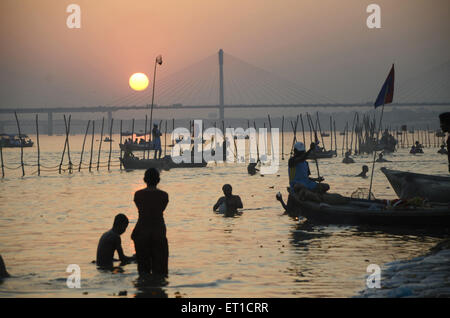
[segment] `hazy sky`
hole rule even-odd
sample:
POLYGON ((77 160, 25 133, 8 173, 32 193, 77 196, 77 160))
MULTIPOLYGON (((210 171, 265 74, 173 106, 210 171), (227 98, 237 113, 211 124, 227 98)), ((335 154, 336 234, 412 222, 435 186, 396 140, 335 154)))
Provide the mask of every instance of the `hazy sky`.
MULTIPOLYGON (((396 66, 397 84, 450 60, 450 0, 341 0, 148 0, 0 0, 0 107, 67 106, 86 106, 104 104, 132 92, 128 85, 128 77, 135 72, 143 72, 152 77, 154 58, 161 53, 165 62, 158 70, 158 77, 164 78, 222 49, 229 54, 336 101, 360 101, 374 99, 393 62, 396 66), (381 6, 381 29, 370 29, 365 25, 368 14, 365 9, 371 2, 381 6), (66 8, 71 2, 81 6, 81 29, 68 29, 66 8)), ((443 76, 449 79, 450 75, 446 72, 443 76)))

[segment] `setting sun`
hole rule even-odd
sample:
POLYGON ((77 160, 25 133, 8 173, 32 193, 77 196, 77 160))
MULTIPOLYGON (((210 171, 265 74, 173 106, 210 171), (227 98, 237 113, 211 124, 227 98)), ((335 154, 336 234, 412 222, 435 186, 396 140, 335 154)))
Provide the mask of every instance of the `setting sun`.
POLYGON ((129 82, 130 87, 134 90, 139 91, 145 90, 148 86, 149 82, 148 77, 143 73, 135 73, 130 77, 129 82))

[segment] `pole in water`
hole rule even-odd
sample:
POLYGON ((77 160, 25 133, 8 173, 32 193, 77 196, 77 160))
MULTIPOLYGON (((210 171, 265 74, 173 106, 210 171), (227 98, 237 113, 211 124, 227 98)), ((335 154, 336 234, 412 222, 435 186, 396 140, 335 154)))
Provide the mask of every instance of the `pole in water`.
POLYGON ((1 165, 2 173, 2 177, 3 179, 5 175, 4 173, 4 169, 3 154, 3 150, 2 152, 3 147, 1 143, 0 145, 0 155, 1 165))
POLYGON ((38 172, 38 176, 40 176, 40 150, 39 133, 38 116, 38 114, 36 114, 36 127, 37 145, 37 160, 38 172))
POLYGON ((91 172, 92 163, 93 153, 94 138, 95 132, 95 121, 93 121, 92 128, 92 137, 91 141, 90 156, 89 168, 89 172, 91 172))
MULTIPOLYGON (((122 145, 122 139, 123 135, 122 130, 122 119, 120 122, 120 145, 122 145)), ((122 147, 120 147, 120 159, 122 159, 122 147)), ((122 170, 122 160, 120 160, 120 170, 122 170)))
MULTIPOLYGON (((374 149, 374 154, 372 166, 371 176, 369 190, 368 196, 368 200, 370 200, 371 196, 372 185, 374 172, 376 157, 376 146, 374 149)), ((382 110, 380 118, 379 128, 377 131, 377 143, 378 141, 379 134, 381 127, 384 110, 384 104, 383 102, 382 110)))
MULTIPOLYGON (((284 160, 284 114, 282 117, 282 160, 284 160)), ((249 123, 248 121, 248 125, 249 127, 249 123)))
POLYGON ((64 158, 67 145, 67 122, 66 117, 67 116, 63 115, 65 127, 66 136, 63 150, 61 160, 59 166, 59 174, 61 174, 61 172, 63 161, 64 158))
POLYGON ((98 172, 99 170, 100 159, 101 153, 101 149, 103 138, 104 121, 104 117, 103 116, 102 121, 101 136, 100 138, 98 154, 97 169, 98 172))
POLYGON ((108 171, 110 171, 110 166, 112 150, 112 135, 113 123, 114 119, 112 118, 111 117, 110 127, 110 131, 109 135, 110 143, 109 141, 110 146, 109 150, 108 165, 108 171))
POLYGON ((23 142, 20 127, 19 121, 16 112, 14 112, 17 125, 18 129, 19 138, 21 151, 21 162, 22 172, 22 176, 25 176, 24 166, 23 157, 23 142))
POLYGON ((88 121, 85 134, 84 137, 82 147, 80 158, 79 168, 78 171, 80 172, 81 170, 83 157, 85 144, 86 139, 88 132, 88 131, 90 124, 90 120, 88 120, 88 121))

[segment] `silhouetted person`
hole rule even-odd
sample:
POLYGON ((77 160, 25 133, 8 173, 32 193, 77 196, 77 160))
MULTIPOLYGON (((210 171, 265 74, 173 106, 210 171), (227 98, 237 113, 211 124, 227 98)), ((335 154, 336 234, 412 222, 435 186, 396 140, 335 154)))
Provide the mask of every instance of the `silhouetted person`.
POLYGON ((157 124, 154 124, 154 126, 152 130, 153 144, 155 153, 154 154, 154 159, 160 159, 162 150, 161 147, 161 143, 160 136, 162 136, 161 132, 159 131, 158 126, 157 124), (158 157, 157 155, 158 152, 158 157))
POLYGON ((319 183, 325 179, 323 177, 317 178, 310 178, 310 172, 309 165, 306 159, 309 153, 315 149, 315 145, 316 144, 312 143, 308 152, 305 152, 305 145, 301 142, 297 142, 294 146, 294 155, 290 158, 288 162, 289 174, 289 179, 290 191, 292 192, 294 188, 295 184, 301 184, 309 190, 314 192, 323 193, 327 192, 330 188, 328 184, 319 183))
POLYGON ((6 269, 6 268, 5 264, 1 255, 0 256, 0 279, 5 278, 10 276, 6 269))
POLYGON ((350 156, 350 151, 347 151, 345 154, 345 158, 343 159, 343 163, 349 164, 350 163, 354 163, 354 161, 350 156))
POLYGON ((222 188, 224 195, 223 197, 219 198, 217 202, 214 206, 213 209, 214 211, 218 211, 226 216, 233 216, 239 211, 236 209, 240 209, 244 207, 243 206, 241 199, 238 195, 233 195, 232 192, 232 186, 228 184, 225 184, 222 188))
POLYGON ((123 214, 117 214, 115 217, 112 229, 104 233, 101 237, 98 244, 97 251, 97 255, 96 262, 97 266, 107 269, 113 269, 113 259, 115 251, 117 251, 120 261, 124 264, 128 263, 134 258, 125 256, 121 244, 121 240, 120 235, 124 233, 129 223, 128 218, 123 214))
POLYGON ((168 273, 168 260, 169 252, 168 243, 166 235, 166 228, 163 213, 169 201, 168 194, 163 191, 158 189, 157 186, 160 181, 160 173, 154 168, 150 168, 145 172, 144 181, 147 185, 147 187, 136 192, 134 196, 134 201, 138 209, 139 217, 136 225, 131 236, 135 244, 136 256, 138 271, 140 275, 152 274, 167 277, 168 273))
POLYGON ((376 162, 391 162, 388 160, 383 158, 383 153, 380 153, 377 159, 376 158, 376 162))
POLYGON ((250 162, 252 163, 249 163, 248 168, 247 166, 248 174, 253 175, 255 175, 259 170, 260 169, 256 169, 257 163, 259 162, 254 163, 250 162))
POLYGON ((367 173, 369 170, 368 166, 367 165, 363 165, 362 168, 362 169, 361 173, 356 176, 358 177, 367 178, 367 173))

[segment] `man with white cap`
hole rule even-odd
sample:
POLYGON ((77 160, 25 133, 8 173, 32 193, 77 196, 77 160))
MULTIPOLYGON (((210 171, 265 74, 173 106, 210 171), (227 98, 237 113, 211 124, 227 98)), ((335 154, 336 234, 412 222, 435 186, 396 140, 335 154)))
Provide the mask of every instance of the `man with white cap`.
POLYGON ((309 165, 306 159, 310 151, 314 151, 315 146, 314 142, 306 153, 305 151, 305 145, 301 142, 297 142, 294 146, 294 155, 290 158, 288 162, 290 191, 293 191, 296 184, 299 184, 305 187, 311 191, 320 193, 324 193, 330 189, 329 184, 319 183, 325 179, 322 177, 317 178, 313 178, 309 177, 311 173, 310 172, 309 165))

